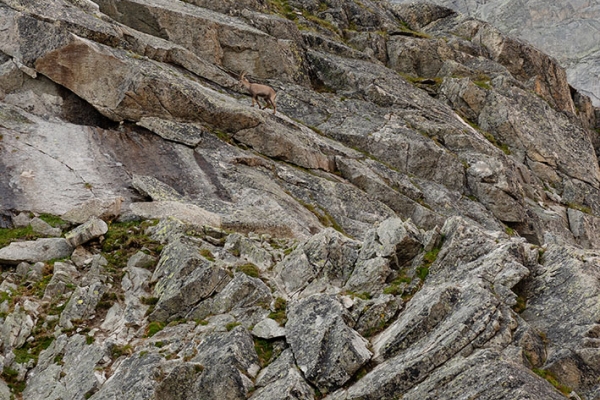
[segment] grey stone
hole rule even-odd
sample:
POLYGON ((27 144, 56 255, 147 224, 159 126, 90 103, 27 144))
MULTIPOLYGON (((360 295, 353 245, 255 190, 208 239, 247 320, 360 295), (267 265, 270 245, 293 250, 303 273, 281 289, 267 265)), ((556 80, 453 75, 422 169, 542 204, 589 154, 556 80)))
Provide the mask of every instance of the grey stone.
POLYGON ((215 292, 223 288, 231 279, 226 271, 210 262, 200 255, 197 245, 187 238, 181 236, 179 239, 166 245, 162 252, 161 257, 152 277, 152 281, 156 283, 154 290, 155 296, 160 298, 154 311, 150 316, 151 319, 163 321, 185 315, 199 302, 209 297, 215 292))
POLYGON ((221 314, 235 309, 244 308, 255 306, 262 306, 266 308, 272 301, 271 291, 262 280, 248 276, 244 273, 237 273, 234 277, 217 295, 213 297, 212 310, 214 314, 221 314))
POLYGON ((91 240, 98 238, 102 236, 108 232, 108 225, 102 220, 97 218, 93 218, 69 232, 66 233, 65 237, 69 244, 74 248, 83 244, 91 240))
POLYGON ((121 206, 124 200, 122 197, 108 197, 106 198, 96 198, 90 199, 75 207, 69 210, 61 216, 62 219, 77 224, 82 224, 88 221, 90 218, 95 217, 102 219, 115 219, 121 214, 121 206))
POLYGON ((73 293, 61 315, 59 323, 63 328, 70 329, 73 327, 71 320, 85 320, 95 315, 95 310, 98 303, 107 289, 106 285, 101 282, 96 282, 89 286, 83 287, 78 286, 73 293))
POLYGON ((132 256, 131 256, 127 263, 127 268, 145 268, 147 269, 152 267, 156 264, 157 260, 156 258, 141 251, 139 251, 132 256))
POLYGON ((13 242, 6 247, 0 249, 0 263, 15 264, 24 261, 32 263, 54 259, 59 259, 67 257, 71 255, 73 248, 64 238, 45 238, 33 241, 13 242))
POLYGON ((201 142, 205 131, 199 126, 191 124, 179 123, 172 121, 149 117, 143 117, 137 124, 150 130, 167 140, 173 141, 194 147, 201 142))
POLYGON ((252 330, 252 335, 264 339, 269 339, 285 337, 285 328, 281 327, 278 322, 270 318, 266 318, 254 326, 252 330))
POLYGON ((286 339, 291 347, 298 366, 302 371, 307 379, 314 384, 322 391, 330 391, 338 388, 350 379, 354 373, 370 359, 372 354, 367 347, 368 342, 344 322, 346 312, 340 303, 333 297, 326 295, 314 295, 290 304, 287 312, 288 320, 286 327, 286 339))
POLYGON ((328 284, 342 287, 350 276, 358 256, 358 243, 345 237, 333 229, 329 228, 323 231, 301 244, 280 263, 276 266, 275 270, 278 274, 278 279, 288 293, 293 293, 305 288, 307 284, 316 278, 326 276, 328 284))
POLYGON ((65 397, 79 398, 100 388, 100 382, 96 374, 96 368, 105 353, 105 348, 96 344, 87 345, 85 335, 76 334, 71 337, 62 335, 55 339, 40 355, 37 365, 33 370, 24 392, 26 398, 38 400, 47 399, 57 400, 65 397), (57 363, 58 359, 62 360, 57 363))
POLYGON ((31 220, 30 224, 33 230, 38 233, 45 236, 52 237, 60 237, 63 231, 59 228, 55 228, 43 220, 36 217, 31 220))
POLYGON ((30 213, 26 212, 22 212, 12 217, 12 222, 15 227, 24 227, 28 226, 31 222, 32 218, 30 217, 30 213))

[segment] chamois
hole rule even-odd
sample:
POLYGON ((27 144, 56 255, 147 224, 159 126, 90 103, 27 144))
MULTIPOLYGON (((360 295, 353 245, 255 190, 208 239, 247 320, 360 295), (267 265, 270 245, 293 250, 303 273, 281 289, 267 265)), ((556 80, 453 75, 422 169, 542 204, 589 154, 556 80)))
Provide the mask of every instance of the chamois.
POLYGON ((276 112, 276 103, 275 105, 276 92, 270 86, 259 84, 254 83, 250 83, 245 76, 247 72, 242 72, 239 79, 241 84, 248 89, 252 97, 252 106, 253 108, 256 101, 260 109, 265 109, 270 103, 273 108, 273 114, 277 113, 276 112), (261 97, 265 100, 266 105, 262 108, 258 98, 261 97))

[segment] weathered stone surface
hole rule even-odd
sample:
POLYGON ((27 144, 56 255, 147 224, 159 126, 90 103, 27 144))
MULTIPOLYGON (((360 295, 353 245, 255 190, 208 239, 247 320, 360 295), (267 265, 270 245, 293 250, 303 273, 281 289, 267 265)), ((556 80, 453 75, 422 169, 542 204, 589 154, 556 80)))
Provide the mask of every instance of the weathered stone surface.
POLYGON ((89 241, 97 238, 105 234, 108 230, 108 225, 102 220, 97 218, 93 218, 69 232, 65 236, 65 238, 70 245, 74 248, 83 244, 89 241))
POLYGON ((68 211, 61 216, 63 219, 73 223, 81 224, 87 222, 92 217, 96 217, 102 219, 113 219, 118 217, 121 212, 121 205, 124 200, 122 197, 115 197, 113 198, 106 198, 102 199, 94 198, 86 201, 80 205, 68 211))
POLYGON ((325 278, 329 284, 342 287, 350 275, 358 256, 358 243, 345 237, 331 228, 323 231, 299 246, 276 267, 278 278, 287 293, 293 294, 300 291, 316 279, 325 278))
POLYGON ((5 319, 0 330, 0 346, 4 349, 4 353, 7 353, 9 349, 13 349, 21 347, 25 342, 31 333, 31 331, 34 326, 34 321, 31 315, 21 308, 18 305, 13 312, 9 315, 5 319))
POLYGON ((594 100, 594 104, 598 105, 599 92, 593 83, 596 69, 592 60, 597 59, 599 49, 596 42, 592 38, 599 28, 596 23, 598 15, 598 11, 593 4, 584 3, 572 3, 568 9, 564 8, 564 4, 559 2, 538 1, 528 2, 526 7, 518 7, 515 1, 498 0, 484 3, 467 0, 455 1, 437 0, 432 2, 448 7, 473 17, 487 21, 506 33, 517 36, 554 57, 566 68, 570 84, 588 95, 594 100))
POLYGON ((210 334, 197 348, 197 355, 191 360, 207 367, 196 383, 196 395, 200 398, 223 398, 240 399, 245 398, 249 390, 253 385, 246 375, 254 377, 258 361, 252 338, 248 331, 242 327, 237 327, 229 332, 210 334))
POLYGON ((256 391, 250 398, 254 400, 285 399, 290 399, 307 400, 314 399, 315 394, 313 389, 303 378, 302 374, 296 369, 292 367, 288 370, 286 376, 256 391))
POLYGON ((561 382, 577 390, 585 390, 590 387, 596 387, 595 383, 589 381, 589 376, 596 376, 599 372, 595 363, 597 351, 595 343, 597 335, 597 316, 600 311, 597 305, 598 289, 590 277, 596 276, 598 268, 598 256, 596 251, 587 251, 565 246, 550 245, 543 255, 540 266, 533 272, 530 284, 531 294, 527 301, 527 307, 521 316, 540 332, 544 332, 549 341, 547 368, 557 374, 564 370, 570 372, 560 376, 561 382), (593 369, 592 374, 588 368, 593 369))
POLYGON ((86 0, 4 0, 0 12, 4 34, 0 48, 0 227, 13 228, 13 222, 46 212, 80 225, 92 218, 115 222, 109 229, 149 218, 165 218, 142 234, 165 245, 157 258, 158 244, 115 249, 92 241, 82 243, 68 261, 3 268, 0 279, 2 327, 11 331, 0 355, 0 367, 27 384, 23 398, 178 399, 312 398, 327 393, 329 399, 365 399, 490 397, 508 399, 557 397, 556 390, 530 369, 545 369, 582 398, 598 397, 599 356, 596 306, 596 221, 600 208, 600 177, 595 151, 600 143, 595 127, 597 116, 590 100, 567 85, 564 73, 553 59, 484 23, 436 6, 421 3, 403 6, 369 0, 222 1, 195 0, 174 4, 165 0, 98 0, 99 8, 86 0), (272 86, 277 92, 278 114, 254 108, 236 78, 245 69, 254 81, 272 86), (20 363, 28 349, 31 354, 55 339, 39 358, 20 363))
POLYGON ((68 257, 73 252, 73 248, 64 238, 47 238, 45 239, 38 239, 35 241, 13 242, 8 246, 0 249, 0 263, 17 264, 22 261, 26 261, 32 263, 54 259, 58 259, 68 257))
POLYGON ((258 241, 249 239, 242 235, 237 234, 228 235, 223 249, 237 255, 241 258, 257 266, 262 271, 270 269, 274 264, 273 256, 266 250, 262 247, 258 241))
POLYGON ((78 286, 61 314, 59 324, 67 329, 71 329, 73 326, 71 322, 73 320, 83 320, 93 316, 95 312, 98 303, 107 289, 106 285, 101 282, 97 282, 87 287, 78 286))
POLYGON ((281 327, 278 322, 272 319, 268 318, 255 325, 252 331, 252 335, 258 337, 258 338, 269 339, 285 337, 285 328, 281 327))
POLYGON ((353 374, 372 357, 367 347, 367 341, 345 323, 345 311, 340 303, 333 297, 326 295, 314 295, 290 304, 287 315, 288 319, 286 326, 286 338, 290 345, 297 363, 307 379, 317 386, 324 393, 338 388, 350 379, 353 374))
POLYGON ((3 381, 0 381, 0 399, 3 400, 10 400, 11 393, 9 388, 7 384, 3 381))
POLYGON ((216 227, 221 227, 221 220, 220 216, 210 212, 192 204, 170 201, 157 201, 146 203, 134 203, 130 206, 133 213, 143 218, 155 219, 173 217, 189 224, 199 226, 208 225, 216 227))
POLYGON ((52 237, 60 237, 63 231, 59 228, 55 228, 43 220, 39 218, 33 218, 30 224, 33 230, 38 233, 45 236, 52 237))
POLYGON ((154 320, 164 321, 185 316, 190 309, 199 302, 225 286, 231 279, 226 271, 210 262, 200 255, 197 247, 189 239, 182 238, 168 244, 162 252, 161 257, 152 277, 152 281, 156 283, 154 290, 155 296, 160 298, 150 318, 154 320))
POLYGON ((117 398, 129 398, 135 400, 140 400, 150 398, 154 392, 157 385, 155 378, 160 371, 160 365, 164 360, 163 356, 153 353, 141 355, 136 354, 126 358, 115 371, 113 379, 107 380, 105 384, 91 398, 95 400, 105 400, 117 398))
POLYGON ((96 367, 105 353, 105 349, 95 344, 87 345, 85 335, 76 334, 71 337, 62 334, 52 342, 49 347, 40 354, 39 360, 23 394, 25 398, 36 400, 49 399, 55 400, 67 398, 80 398, 96 391, 100 386, 100 382, 96 374, 96 367), (54 361, 61 359, 60 364, 54 361))
POLYGON ((222 314, 236 309, 257 306, 265 306, 271 303, 272 298, 270 290, 262 280, 248 276, 244 273, 237 273, 234 277, 217 295, 213 297, 212 306, 212 310, 214 314, 222 314))
POLYGON ((148 268, 152 267, 156 264, 157 260, 156 258, 141 251, 139 251, 130 258, 127 263, 127 268, 148 268))
POLYGON ((194 147, 202 141, 203 135, 205 132, 202 127, 191 124, 180 123, 151 117, 143 117, 137 124, 145 128, 146 128, 167 140, 173 141, 194 147))

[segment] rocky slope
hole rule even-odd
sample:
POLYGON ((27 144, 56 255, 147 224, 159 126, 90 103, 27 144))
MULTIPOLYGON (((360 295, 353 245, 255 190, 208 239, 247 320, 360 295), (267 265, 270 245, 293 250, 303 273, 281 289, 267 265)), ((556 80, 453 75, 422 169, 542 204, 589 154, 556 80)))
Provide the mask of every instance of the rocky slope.
MULTIPOLYGON (((600 46, 597 39, 600 32, 600 6, 597 2, 571 0, 567 1, 529 0, 494 0, 490 1, 462 0, 434 0, 433 3, 448 7, 460 12, 491 23, 505 33, 523 39, 556 58, 567 71, 570 84, 590 97, 596 106, 600 105, 600 83, 598 82, 600 53, 600 46)), ((393 0, 399 3, 409 3, 413 1, 393 0)))
POLYGON ((599 337, 600 177, 596 113, 589 98, 568 86, 567 75, 556 60, 485 23, 432 4, 397 5, 382 1, 245 0, 236 2, 141 0, 0 0, 3 39, 0 43, 0 266, 0 399, 426 399, 521 399, 600 398, 599 337), (251 99, 236 79, 241 71, 277 90, 277 113, 250 107, 251 99))

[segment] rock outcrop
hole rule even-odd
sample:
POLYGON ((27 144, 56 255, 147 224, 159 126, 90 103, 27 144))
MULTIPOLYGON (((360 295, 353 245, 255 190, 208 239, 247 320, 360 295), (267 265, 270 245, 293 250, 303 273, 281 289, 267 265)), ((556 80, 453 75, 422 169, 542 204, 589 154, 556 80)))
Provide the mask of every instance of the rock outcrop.
MULTIPOLYGON (((517 0, 497 0, 482 2, 470 0, 434 0, 433 3, 448 7, 465 14, 491 23, 505 33, 525 40, 558 60, 566 70, 571 85, 591 98, 596 107, 600 105, 600 88, 597 82, 598 68, 597 63, 600 53, 600 48, 595 38, 600 28, 598 21, 600 15, 596 4, 588 2, 569 2, 541 1, 537 0, 524 2, 517 0)), ((398 3, 407 3, 413 1, 393 0, 398 3)))
POLYGON ((317 399, 594 398, 600 393, 598 292, 600 201, 599 141, 595 111, 589 98, 568 85, 566 70, 553 58, 487 23, 429 3, 400 4, 368 0, 211 1, 119 0, 0 0, 0 166, 0 398, 47 399, 317 399), (244 70, 253 82, 267 83, 277 91, 277 112, 255 109, 237 79, 244 70))

